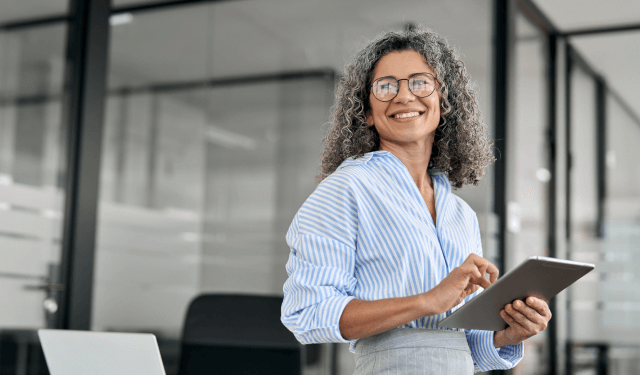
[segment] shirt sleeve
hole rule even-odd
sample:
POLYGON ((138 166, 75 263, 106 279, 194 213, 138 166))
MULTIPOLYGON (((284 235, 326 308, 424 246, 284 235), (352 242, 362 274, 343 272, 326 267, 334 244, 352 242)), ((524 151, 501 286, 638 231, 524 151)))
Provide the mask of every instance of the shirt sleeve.
POLYGON ((517 365, 524 355, 524 344, 512 345, 507 346, 496 349, 493 344, 494 331, 472 330, 465 330, 466 337, 469 345, 474 363, 475 372, 503 369, 510 369, 517 365))
MULTIPOLYGON (((469 345, 474 363, 475 372, 503 369, 510 369, 517 365, 524 355, 524 343, 506 346, 496 349, 493 342, 494 335, 494 331, 474 330, 465 330, 465 334, 469 345)), ((476 252, 479 256, 483 256, 481 237, 477 217, 474 213, 474 233, 476 244, 476 252)), ((467 297, 467 301, 471 299, 483 290, 480 290, 472 295, 467 297)))
POLYGON ((324 181, 306 201, 295 216, 287 234, 287 242, 290 248, 290 253, 286 268, 288 278, 283 287, 284 297, 281 313, 281 321, 291 331, 302 344, 329 342, 350 342, 342 337, 339 328, 339 321, 345 306, 356 297, 352 296, 356 283, 354 275, 357 228, 357 212, 355 200, 343 181, 338 178, 332 178, 324 181))

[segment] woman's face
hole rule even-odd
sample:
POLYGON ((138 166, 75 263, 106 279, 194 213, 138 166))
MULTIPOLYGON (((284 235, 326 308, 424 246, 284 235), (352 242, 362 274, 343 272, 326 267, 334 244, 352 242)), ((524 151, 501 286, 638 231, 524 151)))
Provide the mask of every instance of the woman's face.
MULTIPOLYGON (((369 100, 371 109, 366 118, 368 124, 375 127, 380 137, 380 149, 389 149, 385 146, 404 147, 415 145, 419 147, 433 143, 433 138, 440 119, 440 98, 437 86, 432 94, 427 97, 421 98, 416 96, 409 90, 408 81, 399 81, 399 90, 397 96, 389 102, 383 102, 375 98, 371 91, 369 100)), ((435 75, 422 56, 417 51, 409 50, 392 52, 382 57, 376 65, 372 82, 381 77, 394 76, 397 80, 408 79, 412 74, 426 72, 435 75)))

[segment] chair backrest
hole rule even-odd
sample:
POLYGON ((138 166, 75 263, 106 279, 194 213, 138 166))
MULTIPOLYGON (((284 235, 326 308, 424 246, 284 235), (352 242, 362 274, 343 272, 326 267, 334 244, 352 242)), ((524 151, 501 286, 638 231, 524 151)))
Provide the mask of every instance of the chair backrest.
POLYGON ((209 294, 199 296, 191 302, 185 320, 181 344, 180 375, 213 374, 232 374, 236 375, 251 374, 300 374, 302 365, 301 356, 301 346, 290 331, 281 322, 280 317, 283 298, 275 296, 234 295, 224 294, 209 294))

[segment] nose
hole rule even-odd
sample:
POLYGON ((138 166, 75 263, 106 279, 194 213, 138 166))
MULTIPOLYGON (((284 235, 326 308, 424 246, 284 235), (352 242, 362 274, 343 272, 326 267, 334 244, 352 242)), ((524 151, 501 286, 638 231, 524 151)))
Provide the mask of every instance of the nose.
POLYGON ((416 97, 409 89, 409 83, 408 79, 402 79, 398 81, 398 95, 394 98, 394 102, 405 104, 409 102, 414 101, 416 97), (406 85, 403 84, 403 81, 405 81, 406 85))

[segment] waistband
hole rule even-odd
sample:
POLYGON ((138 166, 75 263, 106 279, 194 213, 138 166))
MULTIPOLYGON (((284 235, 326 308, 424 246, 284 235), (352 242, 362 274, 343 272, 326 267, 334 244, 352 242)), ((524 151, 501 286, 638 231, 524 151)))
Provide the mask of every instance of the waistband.
POLYGON ((356 356, 360 356, 391 349, 417 347, 445 348, 449 349, 465 351, 470 353, 470 349, 464 331, 441 330, 418 328, 397 328, 379 334, 358 340, 356 346, 355 352, 356 356))

